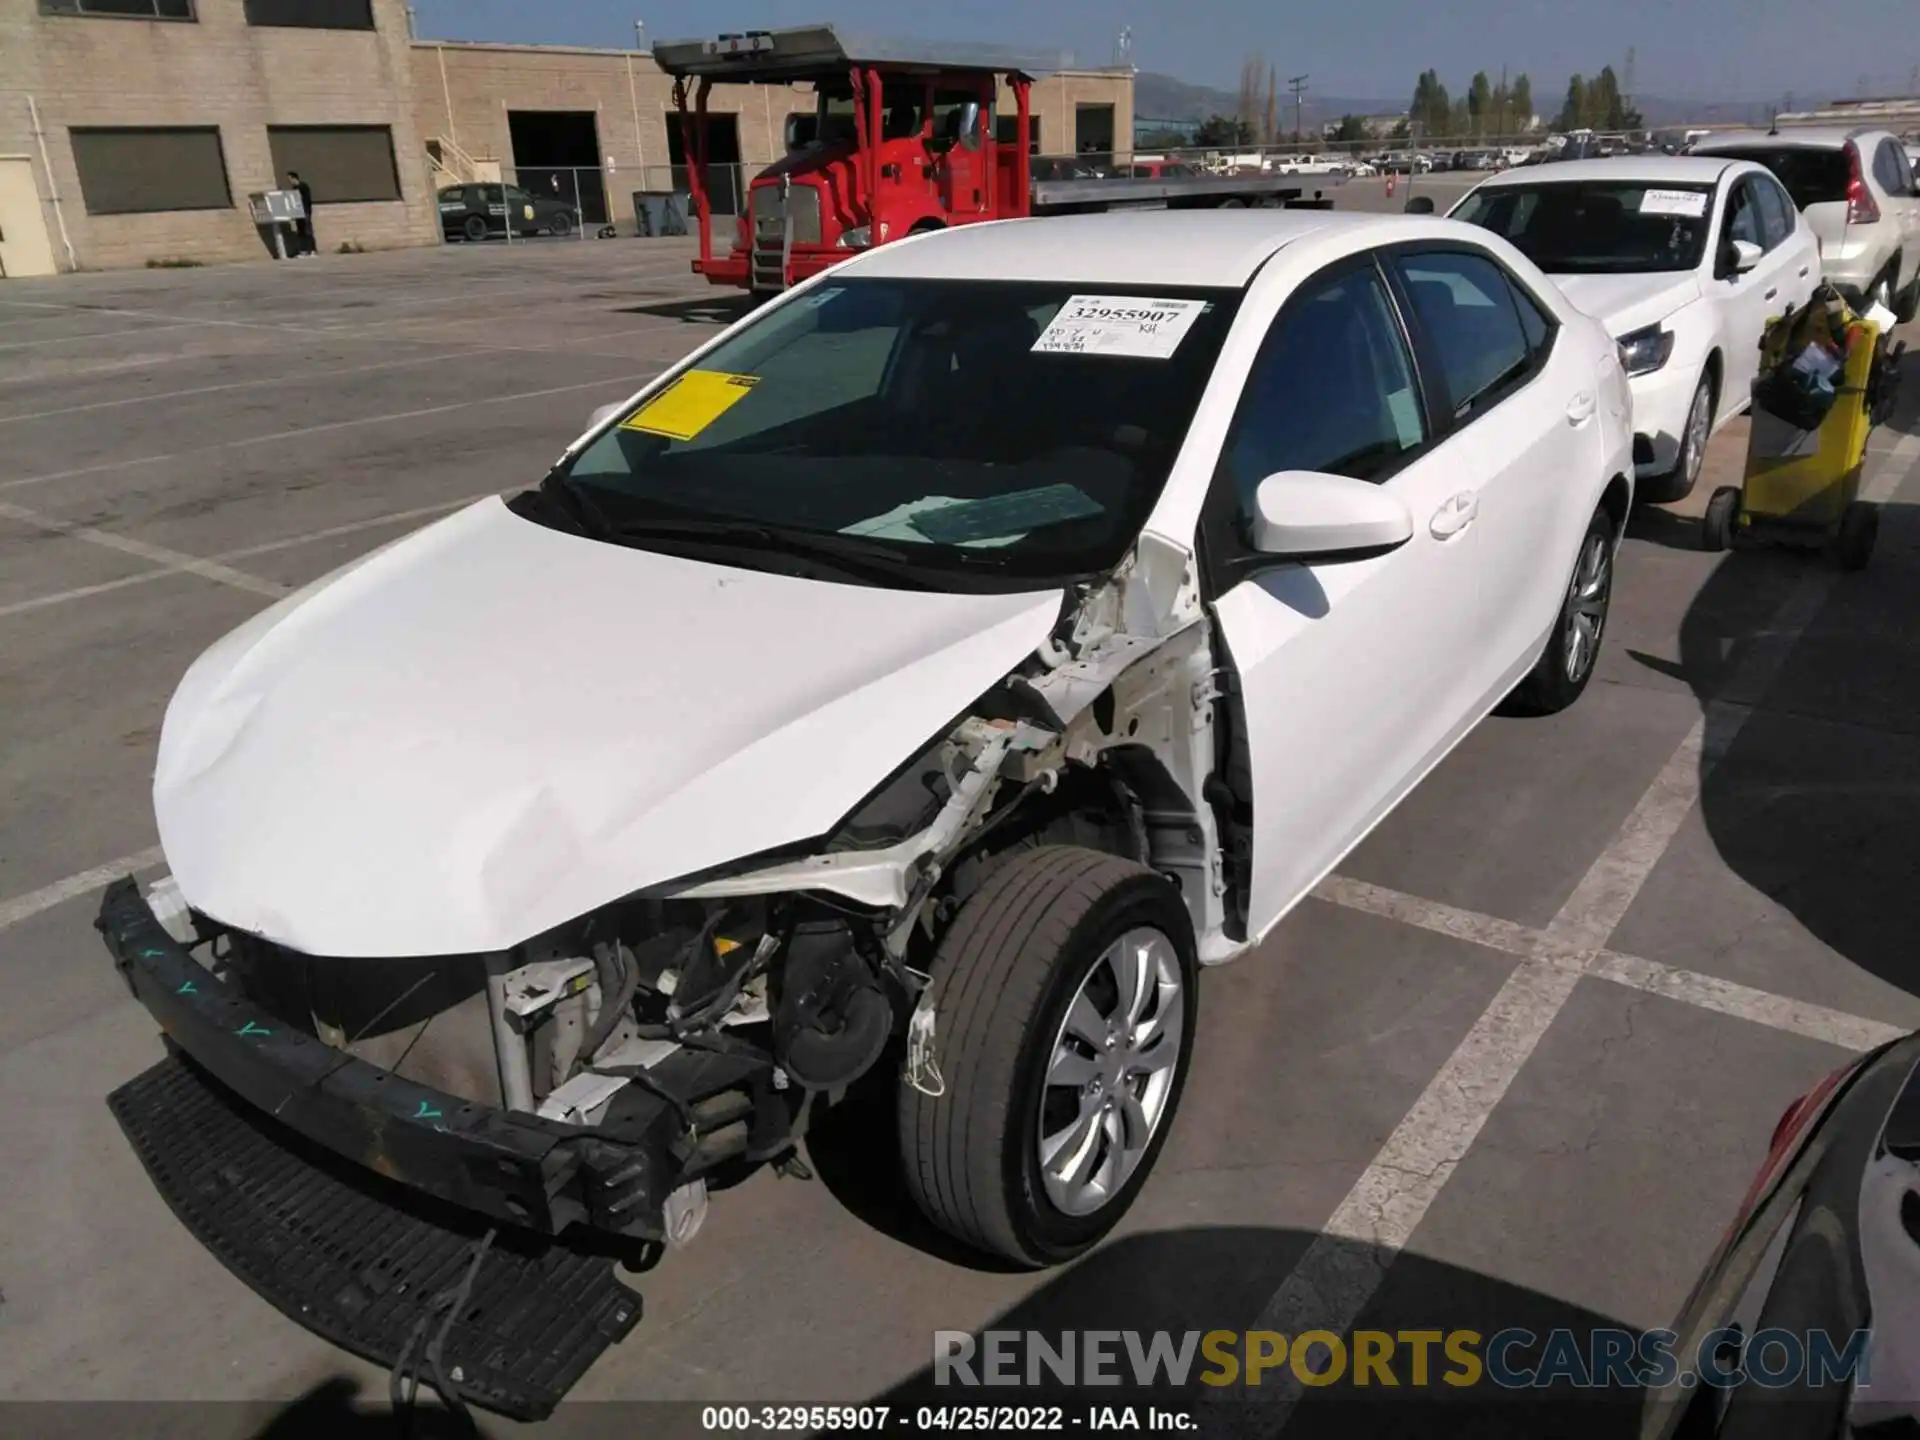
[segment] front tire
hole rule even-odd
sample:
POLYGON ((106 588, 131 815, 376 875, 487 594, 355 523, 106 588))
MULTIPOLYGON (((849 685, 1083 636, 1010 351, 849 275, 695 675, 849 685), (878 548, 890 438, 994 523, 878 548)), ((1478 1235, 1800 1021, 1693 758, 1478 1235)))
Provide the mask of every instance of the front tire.
POLYGON ((1533 669, 1510 696, 1505 708, 1509 713, 1536 716, 1554 714, 1571 706, 1584 691, 1595 669, 1610 607, 1615 555, 1614 526, 1605 509, 1596 509, 1584 534, 1561 609, 1550 639, 1533 669))
POLYGON ((564 238, 571 235, 574 227, 572 217, 564 213, 555 215, 550 221, 548 228, 551 235, 556 238, 564 238))
POLYGON ((935 1057, 943 1083, 937 1096, 903 1085, 897 1114, 907 1186, 928 1219, 964 1243, 1033 1268, 1068 1261, 1097 1243, 1125 1214, 1151 1170, 1173 1121, 1191 1057, 1198 965, 1189 918, 1173 884, 1140 864, 1079 847, 1047 846, 1018 853, 995 867, 960 911, 939 947, 932 973, 935 1057))
POLYGON ((1644 498, 1654 503, 1672 503, 1686 498, 1693 490, 1703 469, 1705 452, 1712 432, 1712 422, 1716 399, 1716 388, 1711 371, 1704 370, 1691 400, 1674 469, 1666 474, 1648 480, 1643 486, 1644 498))

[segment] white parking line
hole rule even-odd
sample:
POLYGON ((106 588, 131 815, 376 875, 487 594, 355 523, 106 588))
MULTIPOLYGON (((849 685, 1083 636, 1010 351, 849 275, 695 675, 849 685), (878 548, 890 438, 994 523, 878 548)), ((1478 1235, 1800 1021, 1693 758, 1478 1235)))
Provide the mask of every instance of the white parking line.
POLYGON ((12 504, 0 502, 0 516, 84 542, 148 560, 176 573, 190 574, 234 588, 278 599, 291 592, 289 587, 216 562, 130 537, 45 516, 12 504))
MULTIPOLYGON (((442 514, 496 493, 489 491, 452 501, 390 513, 215 554, 208 559, 221 562, 282 551, 375 528, 442 514)), ((0 620, 13 615, 157 581, 183 572, 175 566, 166 567, 1 605, 0 620)))
POLYGON ((65 878, 10 900, 0 901, 0 931, 10 927, 48 909, 98 889, 121 877, 163 863, 162 849, 156 846, 65 878))
POLYGON ((31 485, 165 462, 227 450, 266 444, 278 444, 298 438, 359 427, 415 419, 476 407, 498 405, 597 388, 622 399, 632 391, 616 389, 621 386, 632 386, 656 374, 665 366, 650 370, 533 391, 480 397, 410 410, 291 428, 265 435, 245 437, 185 451, 145 456, 0 481, 0 492, 31 485))
MULTIPOLYGON (((1536 941, 1541 952, 1525 957, 1350 1190, 1253 1326, 1293 1336, 1312 1328, 1344 1334, 1354 1325, 1394 1262, 1585 973, 1625 983, 1641 977, 1649 990, 1672 979, 1676 998, 1713 999, 1722 1011, 1748 998, 1716 982, 1678 983, 1679 974, 1607 954, 1603 948, 1698 798, 1701 777, 1722 757, 1823 603, 1836 578, 1824 568, 1804 577, 1738 666, 1722 694, 1691 729, 1608 846, 1536 941)), ((1265 1401, 1237 1419, 1269 1434, 1280 1426, 1302 1392, 1290 1369, 1277 1385, 1223 1391, 1220 1397, 1265 1401)), ((1910 436, 1878 470, 1864 493, 1881 501, 1897 492, 1920 458, 1920 436, 1910 436)), ((1446 929, 1457 923, 1511 941, 1512 934, 1488 916, 1466 921, 1455 911, 1446 929)), ((1792 1001, 1752 1007, 1777 1021, 1809 1018, 1792 1001)), ((1397 908, 1417 914, 1417 901, 1397 908)))
POLYGON ((1850 1050, 1865 1051, 1908 1032, 1904 1028, 1608 949, 1588 957, 1543 930, 1342 877, 1334 877, 1314 889, 1315 899, 1442 934, 1547 966, 1565 969, 1850 1050))

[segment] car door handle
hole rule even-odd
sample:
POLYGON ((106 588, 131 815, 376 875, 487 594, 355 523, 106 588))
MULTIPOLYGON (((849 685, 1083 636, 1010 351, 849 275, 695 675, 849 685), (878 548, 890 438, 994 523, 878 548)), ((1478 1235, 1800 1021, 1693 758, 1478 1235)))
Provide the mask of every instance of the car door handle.
POLYGON ((1569 403, 1566 411, 1569 422, 1576 426, 1583 424, 1595 414, 1597 402, 1593 392, 1580 392, 1573 397, 1569 403))
POLYGON ((1798 273, 1801 278, 1805 278, 1809 276, 1811 272, 1811 266, 1802 266, 1798 273))
POLYGON ((1766 300, 1771 301, 1778 297, 1779 291, 1778 287, 1774 286, 1765 291, 1763 297, 1766 300))
POLYGON ((1477 492, 1466 491, 1449 498, 1434 514, 1430 522, 1430 532, 1434 537, 1444 539, 1449 538, 1465 530, 1473 521, 1477 514, 1478 499, 1477 492))

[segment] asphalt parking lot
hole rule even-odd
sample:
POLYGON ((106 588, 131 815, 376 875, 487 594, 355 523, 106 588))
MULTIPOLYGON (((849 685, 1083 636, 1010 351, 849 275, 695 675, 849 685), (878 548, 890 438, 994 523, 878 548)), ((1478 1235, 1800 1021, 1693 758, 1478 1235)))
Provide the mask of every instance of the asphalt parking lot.
MULTIPOLYGON (((1257 954, 1205 978, 1194 1070, 1168 1150, 1118 1237, 1073 1269, 1039 1276, 980 1269, 918 1222, 892 1176, 890 1126, 860 1127, 860 1098, 812 1139, 813 1182, 761 1174, 721 1198, 696 1242, 639 1279, 646 1317, 581 1383, 577 1398, 841 1403, 915 1394, 936 1330, 1576 1326, 1666 1324, 1741 1197, 1783 1106, 1852 1053, 1920 1024, 1920 859, 1920 630, 1920 384, 1876 437, 1866 484, 1887 505, 1874 564, 1859 575, 1784 553, 1700 554, 1685 514, 1644 512, 1626 544, 1598 683, 1563 717, 1483 725, 1257 954)), ((385 1379, 283 1319, 188 1238, 146 1181, 102 1100, 162 1054, 152 1022, 118 982, 90 925, 100 885, 157 861, 147 787, 164 701, 198 651, 275 597, 473 497, 534 482, 595 406, 620 398, 703 337, 738 304, 692 283, 682 242, 619 242, 446 248, 206 270, 87 275, 0 289, 0 984, 0 1396, 13 1400, 256 1401, 195 1419, 194 1434, 252 1435, 282 1407, 384 1398, 385 1379)), ((1740 425, 1716 441, 1708 480, 1738 477, 1740 425)))

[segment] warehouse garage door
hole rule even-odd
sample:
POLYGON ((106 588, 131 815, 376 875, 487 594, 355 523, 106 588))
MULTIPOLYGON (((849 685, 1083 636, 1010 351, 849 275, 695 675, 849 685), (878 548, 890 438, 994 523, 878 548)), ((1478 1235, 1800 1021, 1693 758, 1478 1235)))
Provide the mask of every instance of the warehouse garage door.
MULTIPOLYGON (((710 113, 708 120, 708 175, 709 197, 713 213, 720 215, 742 214, 742 200, 747 187, 742 171, 738 116, 731 113, 710 113)), ((689 189, 688 162, 682 129, 676 118, 668 125, 669 159, 672 170, 672 186, 676 192, 687 193, 689 189)))
POLYGON ((390 131, 387 126, 329 126, 269 127, 268 134, 276 180, 283 183, 290 172, 296 172, 311 186, 315 204, 390 202, 402 199, 390 131))
POLYGON ((508 111, 508 123, 517 185, 539 197, 555 197, 579 207, 582 225, 604 226, 609 220, 594 111, 508 111))

